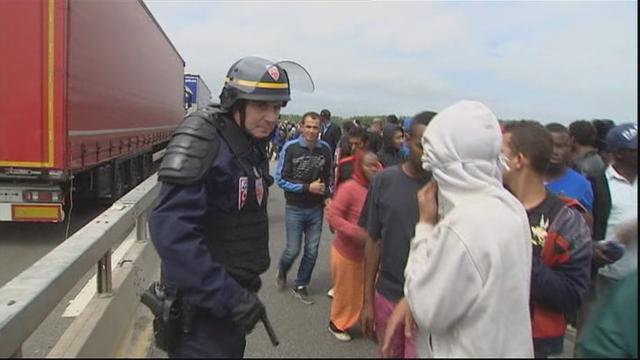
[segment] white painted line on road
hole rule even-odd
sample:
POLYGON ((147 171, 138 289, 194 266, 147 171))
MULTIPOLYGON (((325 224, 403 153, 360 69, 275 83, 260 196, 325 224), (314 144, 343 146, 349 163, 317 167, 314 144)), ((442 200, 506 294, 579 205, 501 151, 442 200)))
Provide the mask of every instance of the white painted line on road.
MULTIPOLYGON (((70 300, 69 305, 65 310, 61 317, 76 317, 82 312, 96 293, 96 275, 94 275, 87 283, 74 299, 70 300)), ((135 228, 112 254, 111 263, 112 269, 115 269, 117 265, 122 259, 126 253, 136 240, 136 232, 135 228)))

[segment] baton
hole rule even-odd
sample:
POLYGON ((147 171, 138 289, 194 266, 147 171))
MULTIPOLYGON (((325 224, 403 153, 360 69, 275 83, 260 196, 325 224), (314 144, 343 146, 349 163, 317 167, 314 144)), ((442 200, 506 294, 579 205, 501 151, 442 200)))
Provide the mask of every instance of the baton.
POLYGON ((267 317, 266 312, 263 312, 262 317, 261 315, 261 320, 269 337, 272 344, 275 347, 279 345, 279 341, 267 317))

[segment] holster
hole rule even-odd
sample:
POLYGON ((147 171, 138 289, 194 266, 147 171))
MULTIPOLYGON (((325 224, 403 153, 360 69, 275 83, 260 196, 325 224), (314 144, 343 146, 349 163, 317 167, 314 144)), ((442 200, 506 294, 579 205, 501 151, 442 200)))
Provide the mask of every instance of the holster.
POLYGON ((172 293, 165 288, 162 284, 155 282, 142 294, 141 300, 151 311, 155 317, 153 323, 155 341, 158 348, 166 352, 172 352, 177 344, 180 332, 189 333, 191 329, 194 312, 192 306, 185 306, 183 302, 176 293, 172 293))

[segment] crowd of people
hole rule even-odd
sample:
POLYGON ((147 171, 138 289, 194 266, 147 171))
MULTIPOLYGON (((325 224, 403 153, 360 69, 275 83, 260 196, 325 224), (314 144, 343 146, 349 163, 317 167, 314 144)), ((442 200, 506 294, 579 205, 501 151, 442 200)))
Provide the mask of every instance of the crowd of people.
POLYGON ((325 216, 334 235, 331 248, 332 304, 327 328, 339 341, 350 341, 356 328, 377 340, 382 357, 547 357, 561 353, 568 323, 578 331, 576 355, 594 357, 637 357, 637 124, 602 121, 576 121, 568 127, 555 123, 544 126, 534 121, 500 122, 489 108, 480 102, 461 101, 437 113, 426 111, 401 121, 394 116, 374 120, 366 130, 358 120, 335 125, 328 109, 304 114, 299 124, 278 125, 281 111, 291 99, 289 72, 311 83, 307 70, 295 62, 280 63, 252 56, 239 59, 229 68, 217 104, 188 115, 172 135, 157 175, 162 185, 148 221, 151 239, 161 259, 161 279, 145 292, 156 306, 151 306, 156 344, 172 358, 244 357, 247 336, 260 320, 270 330, 266 308, 259 297, 263 273, 270 267, 268 202, 270 187, 276 183, 285 192, 285 246, 277 264, 276 286, 307 305, 314 304, 314 294, 309 293, 325 216), (295 280, 288 284, 287 275, 299 253, 303 253, 295 280), (273 173, 265 144, 271 140, 278 162, 273 173))
POLYGON ((637 318, 618 304, 631 304, 637 314, 637 282, 637 256, 637 124, 615 124, 608 120, 576 121, 567 126, 557 123, 543 125, 535 121, 499 121, 486 105, 464 100, 436 114, 428 110, 400 121, 394 116, 374 119, 368 128, 350 120, 343 122, 342 131, 332 122, 329 110, 304 114, 300 123, 300 136, 282 144, 275 173, 278 185, 285 191, 287 238, 277 277, 278 289, 286 289, 288 268, 300 251, 304 233, 304 254, 291 293, 307 305, 314 303, 307 290, 317 254, 324 215, 333 234, 330 258, 333 287, 328 294, 332 299, 328 328, 338 341, 350 341, 357 326, 365 336, 374 336, 384 357, 442 356, 508 356, 545 358, 563 353, 567 325, 577 329, 576 356, 637 356, 637 318))

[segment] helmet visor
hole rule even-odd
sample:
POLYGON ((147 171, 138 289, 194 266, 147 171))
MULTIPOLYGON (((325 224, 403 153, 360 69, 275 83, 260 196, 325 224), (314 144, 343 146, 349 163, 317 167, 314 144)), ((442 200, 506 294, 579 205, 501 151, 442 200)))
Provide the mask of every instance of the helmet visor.
POLYGON ((315 90, 315 86, 313 81, 308 71, 301 65, 293 61, 286 60, 274 63, 284 70, 285 70, 289 78, 290 85, 292 89, 298 90, 311 93, 315 90))

